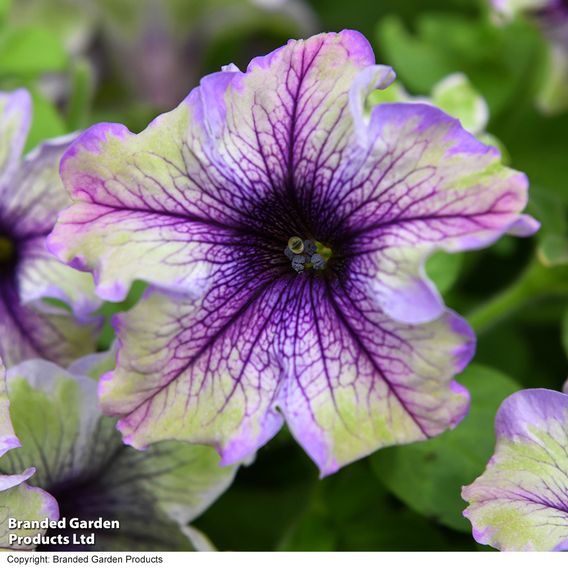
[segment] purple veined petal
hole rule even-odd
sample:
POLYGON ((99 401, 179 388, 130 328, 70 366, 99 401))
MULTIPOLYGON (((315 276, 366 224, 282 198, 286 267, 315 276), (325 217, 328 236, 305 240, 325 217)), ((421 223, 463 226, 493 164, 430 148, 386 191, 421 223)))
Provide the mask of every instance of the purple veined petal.
POLYGON ((384 447, 427 439, 457 425, 465 416, 469 407, 469 395, 466 389, 453 380, 453 376, 463 370, 473 355, 476 340, 467 323, 449 311, 437 320, 421 326, 412 326, 394 321, 385 314, 364 281, 355 278, 350 282, 328 286, 323 289, 315 284, 310 287, 311 301, 297 306, 298 333, 289 339, 285 364, 286 380, 282 387, 282 410, 292 434, 317 464, 322 476, 333 473, 342 466, 384 447))
POLYGON ((40 300, 47 297, 58 299, 68 304, 79 319, 83 321, 89 321, 91 313, 99 307, 101 302, 94 294, 94 287, 91 278, 71 269, 59 262, 46 249, 45 238, 53 228, 59 212, 71 203, 69 196, 65 190, 59 176, 59 162, 64 152, 77 136, 73 134, 45 142, 25 157, 19 168, 14 174, 2 204, 2 224, 9 227, 10 236, 16 243, 18 259, 16 279, 20 298, 23 304, 34 302, 41 308, 40 300))
POLYGON ((5 382, 5 366, 0 358, 0 458, 9 450, 21 446, 14 432, 13 426, 10 418, 9 405, 5 382))
POLYGON ((4 201, 6 192, 10 190, 9 182, 13 173, 17 170, 30 126, 31 116, 31 98, 27 91, 20 89, 10 93, 0 93, 0 200, 4 201))
POLYGON ((462 490, 462 497, 470 504, 463 514, 471 521, 474 538, 479 542, 503 550, 517 551, 524 550, 568 550, 568 395, 544 389, 531 389, 515 393, 505 400, 498 411, 495 425, 497 437, 495 452, 482 475, 462 490))
POLYGON ((2 198, 2 218, 5 224, 9 225, 12 235, 17 238, 27 239, 46 235, 52 230, 59 212, 72 203, 61 182, 59 174, 59 164, 60 160, 72 141, 77 137, 75 133, 50 140, 37 147, 25 157, 12 174, 9 185, 4 191, 2 198))
POLYGON ((443 304, 434 287, 425 276, 424 261, 436 248, 451 252, 480 248, 488 245, 505 233, 517 220, 527 201, 527 181, 525 175, 499 165, 499 151, 479 142, 460 126, 459 122, 433 107, 420 104, 396 103, 379 105, 373 109, 369 130, 371 134, 366 154, 347 162, 326 194, 328 199, 335 204, 332 215, 340 217, 353 254, 366 265, 365 272, 376 274, 376 291, 386 312, 394 318, 410 323, 419 323, 437 318, 442 312, 443 304))
POLYGON ((104 412, 121 418, 117 424, 125 442, 139 449, 163 439, 189 440, 195 443, 213 445, 220 451, 223 464, 234 463, 245 459, 275 435, 284 422, 275 407, 281 366, 273 347, 275 322, 271 318, 281 319, 279 300, 286 298, 293 288, 272 278, 265 278, 256 284, 243 278, 235 282, 237 275, 230 273, 200 299, 163 295, 151 290, 130 313, 115 316, 114 324, 118 332, 119 352, 116 371, 103 376, 98 390, 104 412), (152 313, 156 326, 139 326, 152 313), (156 330, 162 328, 164 333, 156 338, 156 330))
POLYGON ((255 240, 237 231, 201 221, 193 221, 182 216, 107 207, 79 203, 63 213, 60 218, 61 222, 49 238, 48 245, 51 251, 67 261, 74 268, 80 270, 93 269, 97 295, 109 301, 119 301, 125 298, 134 279, 143 279, 166 289, 181 290, 194 296, 199 296, 218 264, 230 259, 237 259, 255 246, 255 240), (64 257, 70 250, 72 258, 64 257))
MULTIPOLYGON (((21 131, 12 148, 19 148, 18 155, 14 154, 9 171, 10 175, 1 187, 0 238, 8 243, 9 256, 1 259, 0 272, 0 354, 8 367, 23 360, 38 356, 65 363, 94 348, 99 321, 89 315, 100 305, 100 300, 96 298, 90 276, 79 274, 55 259, 46 249, 45 238, 52 229, 59 211, 71 203, 59 176, 59 161, 74 136, 68 136, 46 142, 33 151, 22 162, 19 155, 27 130, 25 114, 30 112, 30 97, 24 90, 11 95, 1 95, 20 112, 21 131), (73 309, 73 315, 63 308, 44 303, 44 298, 61 299, 73 309)), ((15 118, 10 115, 2 118, 1 128, 10 128, 15 118)))
POLYGON ((234 205, 225 206, 221 198, 200 192, 204 179, 210 175, 192 149, 184 150, 189 118, 189 106, 184 102, 174 111, 156 119, 142 134, 135 136, 119 125, 97 125, 83 134, 65 156, 61 168, 64 181, 78 202, 63 213, 48 243, 50 250, 77 270, 93 270, 98 296, 117 302, 125 297, 134 279, 142 279, 167 288, 177 288, 198 295, 215 264, 233 245, 237 253, 244 248, 239 241, 243 230, 230 226, 231 220, 226 218, 227 226, 214 220, 212 214, 224 211, 229 215, 235 215, 234 205))
POLYGON ((116 318, 120 346, 117 369, 104 377, 99 390, 104 411, 120 418, 118 425, 126 443, 141 448, 165 438, 215 445, 226 464, 244 459, 274 436, 286 420, 293 434, 325 475, 381 447, 428 438, 456 425, 468 409, 468 393, 451 379, 471 360, 475 340, 466 322, 451 313, 420 328, 394 322, 384 314, 368 292, 366 279, 350 282, 345 288, 329 290, 322 278, 267 282, 259 289, 237 284, 231 294, 223 286, 211 288, 201 301, 151 292, 131 311, 116 318), (152 315, 156 326, 142 325, 152 315))

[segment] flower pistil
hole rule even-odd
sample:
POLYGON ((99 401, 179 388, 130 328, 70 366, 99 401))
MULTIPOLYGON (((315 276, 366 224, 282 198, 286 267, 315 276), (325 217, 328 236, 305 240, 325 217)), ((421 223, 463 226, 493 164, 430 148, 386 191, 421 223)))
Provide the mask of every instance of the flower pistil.
POLYGON ((317 241, 309 239, 303 240, 297 236, 293 236, 288 240, 288 245, 284 251, 284 253, 291 262, 292 267, 296 272, 301 273, 306 269, 323 270, 332 254, 332 252, 330 248, 317 241))

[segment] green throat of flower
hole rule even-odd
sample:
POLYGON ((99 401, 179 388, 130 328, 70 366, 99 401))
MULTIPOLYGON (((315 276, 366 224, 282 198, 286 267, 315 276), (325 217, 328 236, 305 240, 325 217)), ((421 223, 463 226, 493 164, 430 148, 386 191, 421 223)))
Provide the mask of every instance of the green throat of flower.
POLYGON ((319 271, 324 269, 332 255, 332 250, 328 247, 318 241, 308 239, 304 240, 297 236, 293 236, 288 240, 288 244, 284 251, 284 253, 291 263, 292 268, 299 273, 305 270, 312 270, 319 271))
POLYGON ((9 238, 0 234, 0 265, 4 265, 9 264, 13 261, 16 253, 14 242, 9 238))

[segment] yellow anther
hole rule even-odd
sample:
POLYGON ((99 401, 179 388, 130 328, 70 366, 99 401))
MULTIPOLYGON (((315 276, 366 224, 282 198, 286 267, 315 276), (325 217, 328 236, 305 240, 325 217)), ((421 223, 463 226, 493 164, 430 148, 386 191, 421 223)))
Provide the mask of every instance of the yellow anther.
POLYGON ((295 254, 301 254, 304 250, 304 243, 303 241, 300 237, 294 236, 289 239, 288 244, 288 248, 295 254))

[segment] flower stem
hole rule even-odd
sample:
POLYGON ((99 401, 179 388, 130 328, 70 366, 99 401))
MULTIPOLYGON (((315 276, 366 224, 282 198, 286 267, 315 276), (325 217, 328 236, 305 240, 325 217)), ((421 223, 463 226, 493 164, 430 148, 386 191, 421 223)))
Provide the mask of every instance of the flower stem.
POLYGON ((509 287, 469 314, 468 321, 478 334, 488 330, 503 320, 509 317, 530 302, 549 296, 555 295, 568 296, 568 266, 546 267, 535 257, 520 278, 509 287))

